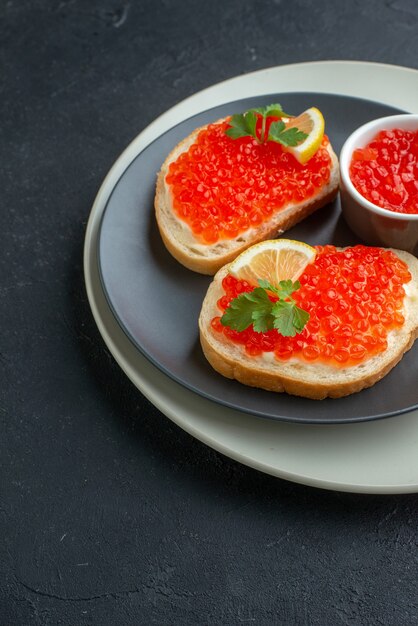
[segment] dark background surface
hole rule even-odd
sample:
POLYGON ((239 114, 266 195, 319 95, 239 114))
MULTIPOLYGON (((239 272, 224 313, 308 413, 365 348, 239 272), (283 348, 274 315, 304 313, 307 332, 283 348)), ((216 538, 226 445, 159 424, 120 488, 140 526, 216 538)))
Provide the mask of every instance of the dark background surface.
POLYGON ((124 376, 108 352, 93 322, 84 290, 82 266, 83 239, 90 208, 101 181, 125 145, 155 117, 190 94, 223 79, 271 65, 322 59, 361 59, 418 67, 418 6, 415 0, 352 2, 258 2, 142 1, 8 1, 0 2, 1 211, 0 400, 0 625, 6 625, 267 624, 338 626, 418 624, 418 496, 380 497, 330 493, 280 481, 235 463, 186 435, 149 404, 124 376))

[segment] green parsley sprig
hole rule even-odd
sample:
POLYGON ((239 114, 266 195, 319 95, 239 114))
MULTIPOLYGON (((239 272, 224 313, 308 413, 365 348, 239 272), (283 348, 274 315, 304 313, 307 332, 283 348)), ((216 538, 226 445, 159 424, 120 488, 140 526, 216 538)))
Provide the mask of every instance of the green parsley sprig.
POLYGON ((261 144, 267 141, 273 141, 281 144, 285 146, 297 146, 306 139, 308 135, 300 130, 296 127, 286 129, 285 123, 280 119, 271 123, 268 133, 267 132, 267 117, 289 118, 293 117, 284 112, 280 104, 274 104, 264 107, 251 109, 244 113, 233 115, 225 132, 232 139, 248 136, 255 138, 257 142, 261 144), (257 134, 257 122, 259 117, 261 117, 261 131, 257 134))
POLYGON ((259 284, 252 292, 243 293, 233 299, 221 319, 222 324, 240 332, 246 329, 252 324, 255 332, 264 332, 276 328, 281 335, 292 337, 301 332, 310 318, 310 314, 299 307, 291 296, 301 286, 299 281, 286 280, 280 281, 278 288, 274 287, 268 281, 260 279, 259 284), (268 291, 279 297, 274 303, 269 297, 268 291))

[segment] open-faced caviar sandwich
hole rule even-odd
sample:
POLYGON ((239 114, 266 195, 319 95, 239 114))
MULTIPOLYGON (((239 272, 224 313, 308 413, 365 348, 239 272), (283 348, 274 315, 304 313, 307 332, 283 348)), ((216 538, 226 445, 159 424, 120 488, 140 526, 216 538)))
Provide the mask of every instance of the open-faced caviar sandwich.
POLYGON ((338 190, 339 176, 338 161, 328 138, 324 133, 324 120, 320 111, 313 107, 297 117, 290 117, 277 103, 229 117, 196 130, 176 146, 166 159, 158 176, 155 203, 157 222, 165 246, 178 261, 190 269, 205 274, 213 274, 252 244, 277 236, 335 198, 338 190))
POLYGON ((317 399, 345 396, 371 386, 383 377, 396 365, 418 336, 418 259, 404 251, 359 245, 342 249, 330 245, 313 247, 300 242, 280 239, 273 241, 265 241, 249 248, 216 274, 204 300, 199 320, 201 344, 207 360, 220 374, 251 386, 317 399))

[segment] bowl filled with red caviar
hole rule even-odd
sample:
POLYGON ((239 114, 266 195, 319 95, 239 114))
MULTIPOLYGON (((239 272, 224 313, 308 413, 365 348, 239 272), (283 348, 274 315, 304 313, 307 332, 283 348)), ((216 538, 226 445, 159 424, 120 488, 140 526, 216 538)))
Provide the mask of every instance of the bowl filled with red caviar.
POLYGON ((343 146, 340 157, 340 178, 341 203, 343 214, 350 228, 367 244, 403 249, 418 255, 418 114, 401 114, 373 120, 360 127, 349 136, 343 146))

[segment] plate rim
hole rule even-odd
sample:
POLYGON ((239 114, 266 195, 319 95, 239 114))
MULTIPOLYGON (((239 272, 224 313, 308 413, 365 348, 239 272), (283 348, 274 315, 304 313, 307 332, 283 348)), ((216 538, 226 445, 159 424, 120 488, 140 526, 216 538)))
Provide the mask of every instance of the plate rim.
MULTIPOLYGON (((87 225, 84 252, 84 267, 87 293, 94 318, 101 334, 116 360, 138 389, 145 395, 164 413, 180 426, 205 443, 240 462, 274 475, 294 481, 330 489, 376 493, 404 493, 418 491, 418 483, 412 483, 393 485, 376 485, 365 483, 358 484, 337 482, 291 472, 267 466, 236 451, 224 447, 221 442, 212 440, 198 429, 184 423, 179 412, 156 397, 147 385, 146 381, 137 376, 130 365, 125 362, 113 340, 108 334, 95 302, 90 263, 91 246, 94 239, 94 218, 100 204, 112 186, 112 182, 117 174, 118 164, 122 158, 127 159, 139 141, 148 144, 156 126, 161 120, 170 127, 170 112, 193 100, 194 106, 202 95, 223 85, 260 74, 267 71, 288 69, 293 67, 304 68, 314 65, 322 69, 332 65, 335 70, 342 65, 370 70, 370 66, 389 69, 397 74, 417 76, 417 70, 393 65, 351 61, 318 61, 316 62, 274 67, 233 78, 198 92, 159 117, 131 142, 109 171, 102 184, 93 205, 87 225)), ((364 94, 356 92, 344 93, 336 90, 333 83, 335 93, 365 98, 364 94)), ((405 103, 392 102, 389 98, 385 103, 409 110, 405 103)), ((366 97, 376 102, 384 102, 379 98, 366 97)), ((191 113, 185 113, 181 119, 189 117, 191 113)), ((283 92, 296 90, 283 88, 283 92)), ((160 127, 158 135, 164 132, 160 127)), ((378 420, 372 424, 380 424, 378 420)), ((303 428, 303 424, 296 427, 303 428)), ((257 92, 258 96, 263 92, 257 92)), ((186 390, 189 394, 195 394, 186 390)))

